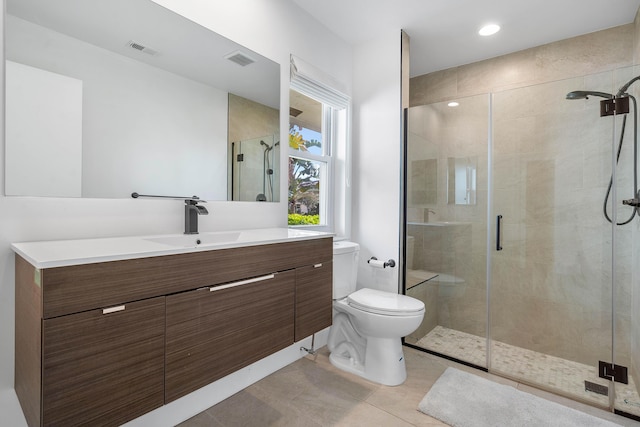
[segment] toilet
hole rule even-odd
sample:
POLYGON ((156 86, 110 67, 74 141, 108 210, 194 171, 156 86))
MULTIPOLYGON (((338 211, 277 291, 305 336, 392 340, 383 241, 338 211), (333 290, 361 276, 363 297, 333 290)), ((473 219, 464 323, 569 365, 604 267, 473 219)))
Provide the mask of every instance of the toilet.
POLYGON ((402 349, 401 338, 410 334, 418 328, 424 317, 425 307, 423 302, 405 295, 365 288, 356 291, 359 245, 352 242, 334 242, 333 253, 333 300, 334 316, 328 339, 331 363, 338 368, 377 383, 393 386, 402 384, 406 378, 405 360, 402 349))

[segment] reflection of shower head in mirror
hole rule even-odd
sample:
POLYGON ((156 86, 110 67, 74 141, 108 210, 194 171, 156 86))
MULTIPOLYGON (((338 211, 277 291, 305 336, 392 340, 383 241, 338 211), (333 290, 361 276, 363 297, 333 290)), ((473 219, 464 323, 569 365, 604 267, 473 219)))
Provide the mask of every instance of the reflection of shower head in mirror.
POLYGON ((267 143, 262 140, 260 141, 260 145, 262 145, 266 147, 265 150, 265 154, 273 149, 274 146, 278 144, 279 143, 277 143, 272 146, 268 145, 267 143))

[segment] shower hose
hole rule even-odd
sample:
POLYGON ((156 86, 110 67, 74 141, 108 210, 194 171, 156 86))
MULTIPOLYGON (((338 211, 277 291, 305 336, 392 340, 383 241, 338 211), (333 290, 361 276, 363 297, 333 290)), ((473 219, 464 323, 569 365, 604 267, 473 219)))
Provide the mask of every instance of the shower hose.
MULTIPOLYGON (((634 145, 633 150, 634 174, 634 198, 640 199, 640 194, 638 191, 637 167, 638 159, 637 161, 638 154, 637 139, 638 135, 637 112, 637 103, 635 97, 628 94, 624 94, 632 100, 633 106, 633 114, 634 128, 633 141, 634 145)), ((607 205, 610 195, 613 183, 613 173, 611 177, 603 204, 603 213, 608 222, 612 223, 612 221, 607 212, 607 205)), ((616 165, 618 164, 624 140, 624 135, 626 126, 627 114, 623 118, 622 125, 616 158, 616 165)), ((618 225, 624 225, 630 223, 634 218, 639 207, 634 207, 630 216, 626 221, 615 223, 618 225)))

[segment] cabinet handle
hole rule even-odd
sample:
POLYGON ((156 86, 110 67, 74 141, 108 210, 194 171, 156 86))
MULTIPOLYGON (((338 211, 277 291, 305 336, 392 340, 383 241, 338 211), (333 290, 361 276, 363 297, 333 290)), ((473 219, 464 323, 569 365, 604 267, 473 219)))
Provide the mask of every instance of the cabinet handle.
POLYGON ((321 263, 317 263, 319 264, 314 264, 313 268, 314 267, 315 268, 319 268, 323 266, 323 264, 321 263))
POLYGON ((271 275, 262 276, 231 283, 225 285, 213 287, 209 288, 210 292, 217 291, 230 288, 258 282, 272 279, 276 276, 273 274, 269 274, 271 275))
POLYGON ((121 311, 125 310, 125 305, 119 305, 121 306, 116 306, 108 308, 103 309, 102 312, 103 315, 121 311))
POLYGON ((502 229, 501 231, 502 226, 502 222, 503 216, 501 215, 497 215, 497 224, 496 228, 497 232, 496 239, 496 249, 497 251, 501 251, 503 249, 502 244, 502 229))

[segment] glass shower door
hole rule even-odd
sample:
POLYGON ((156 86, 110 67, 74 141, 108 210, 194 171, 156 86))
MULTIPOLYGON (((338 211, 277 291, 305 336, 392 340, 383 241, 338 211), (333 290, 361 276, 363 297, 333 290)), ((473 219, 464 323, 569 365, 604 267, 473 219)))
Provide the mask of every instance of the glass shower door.
POLYGON ((487 308, 486 304, 487 222, 487 170, 489 97, 485 94, 455 100, 455 105, 448 101, 409 108, 407 143, 407 221, 406 294, 424 301, 426 308, 425 317, 420 327, 406 338, 405 342, 438 354, 480 367, 486 367, 487 308))
MULTIPOLYGON (((632 143, 622 147, 620 165, 612 172, 623 116, 600 117, 600 96, 590 96, 586 99, 566 99, 568 92, 589 90, 615 94, 618 81, 632 70, 610 72, 499 92, 492 95, 492 155, 490 229, 491 237, 489 306, 490 310, 489 371, 604 408, 613 408, 615 392, 613 382, 599 376, 599 361, 612 363, 617 348, 616 364, 629 363, 629 327, 625 327, 623 301, 616 308, 615 300, 622 300, 631 285, 631 226, 612 226, 603 215, 604 198, 613 172, 615 181, 607 207, 610 217, 628 216, 629 211, 620 207, 618 189, 629 185, 632 174, 621 169, 622 159, 633 159, 632 143)), ((630 123, 625 130, 625 138, 633 139, 630 123)))
MULTIPOLYGON (((640 372, 640 277, 638 273, 640 248, 637 244, 639 233, 640 216, 633 207, 623 204, 623 200, 638 199, 638 164, 633 157, 638 155, 636 124, 633 119, 638 119, 636 100, 640 93, 640 83, 636 82, 630 85, 627 91, 629 95, 629 112, 626 116, 626 124, 620 117, 616 120, 610 157, 622 146, 615 171, 616 185, 612 190, 611 200, 616 200, 609 212, 615 213, 617 226, 613 227, 613 244, 612 311, 613 333, 612 337, 613 353, 611 359, 616 376, 614 384, 615 393, 610 393, 610 400, 615 411, 640 419, 640 401, 638 379, 640 372), (622 132, 625 139, 619 139, 622 132)), ((628 67, 614 71, 613 76, 616 90, 640 76, 640 67, 628 67)))

